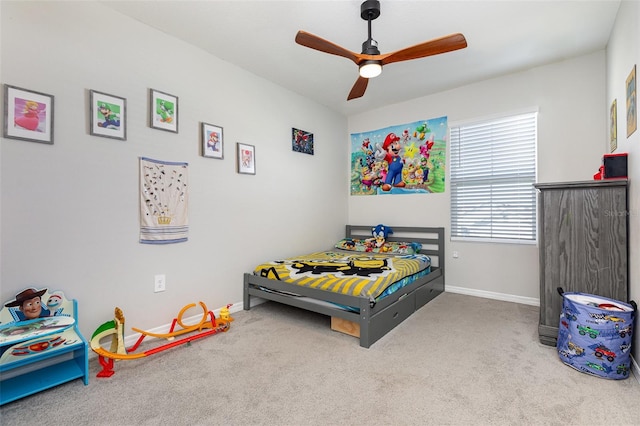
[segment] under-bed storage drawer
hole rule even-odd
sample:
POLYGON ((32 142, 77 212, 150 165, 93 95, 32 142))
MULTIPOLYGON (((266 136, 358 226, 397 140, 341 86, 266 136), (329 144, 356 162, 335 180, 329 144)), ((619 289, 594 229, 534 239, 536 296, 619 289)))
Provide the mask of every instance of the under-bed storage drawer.
POLYGON ((429 282, 425 285, 419 288, 414 292, 416 293, 415 300, 415 310, 419 309, 444 291, 444 277, 441 276, 436 279, 429 282))
POLYGON ((415 310, 415 292, 412 292, 401 297, 397 302, 381 311, 372 317, 371 319, 369 332, 371 341, 375 341, 384 335, 411 315, 415 310))

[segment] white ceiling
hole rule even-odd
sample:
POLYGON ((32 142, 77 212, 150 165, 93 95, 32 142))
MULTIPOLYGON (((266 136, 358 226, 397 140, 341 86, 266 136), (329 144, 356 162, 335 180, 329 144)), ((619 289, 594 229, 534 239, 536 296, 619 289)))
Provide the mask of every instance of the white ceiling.
POLYGON ((468 44, 466 49, 426 58, 386 65, 381 76, 371 80, 363 98, 347 101, 347 96, 358 75, 357 65, 347 59, 313 50, 296 44, 294 38, 298 30, 304 30, 358 53, 367 37, 367 22, 360 17, 361 0, 220 1, 107 1, 102 3, 126 15, 201 48, 226 61, 347 115, 353 114, 525 69, 600 50, 605 48, 620 4, 619 0, 451 1, 381 0, 381 16, 372 23, 372 37, 378 42, 381 53, 387 53, 445 35, 458 32, 465 34, 468 44))

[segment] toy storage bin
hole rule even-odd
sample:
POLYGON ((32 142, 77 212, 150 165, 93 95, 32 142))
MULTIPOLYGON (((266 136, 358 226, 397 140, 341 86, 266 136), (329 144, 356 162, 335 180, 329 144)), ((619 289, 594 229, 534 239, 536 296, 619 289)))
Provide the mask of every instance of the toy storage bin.
POLYGON ((572 292, 565 293, 561 288, 557 288, 563 299, 557 343, 557 348, 560 360, 564 363, 582 372, 608 379, 626 379, 630 373, 630 354, 632 346, 632 338, 635 313, 637 306, 633 301, 627 303, 591 294, 572 292))

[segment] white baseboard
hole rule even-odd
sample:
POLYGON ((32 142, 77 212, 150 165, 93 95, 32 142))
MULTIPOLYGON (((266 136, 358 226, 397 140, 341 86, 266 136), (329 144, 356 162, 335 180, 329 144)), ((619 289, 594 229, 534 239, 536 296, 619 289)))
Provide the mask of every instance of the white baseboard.
POLYGON ((634 356, 630 356, 631 362, 631 370, 636 380, 640 383, 640 367, 636 361, 633 357, 634 356))
MULTIPOLYGON (((446 286, 446 292, 462 294, 485 298, 518 303, 535 306, 539 306, 539 299, 511 295, 507 294, 484 291, 452 286, 446 286)), ((631 355, 631 366, 632 373, 636 380, 640 383, 640 366, 631 355)), ((136 343, 141 334, 137 333, 125 337, 125 346, 129 347, 136 343)), ((170 331, 171 323, 168 323, 147 331, 160 334, 170 331)), ((229 310, 231 314, 244 310, 243 302, 233 303, 229 310)), ((182 320, 187 324, 196 323, 202 318, 199 314, 182 320)), ((251 307, 253 307, 265 302, 266 300, 253 297, 251 307)), ((217 318, 219 315, 220 309, 213 311, 217 318)))
POLYGON ((462 294, 484 298, 511 302, 535 306, 540 306, 540 300, 536 298, 525 297, 502 293, 493 292, 446 285, 445 290, 446 292, 462 294))
MULTIPOLYGON (((124 337, 124 341, 125 347, 129 348, 137 342, 141 335, 140 333, 135 333, 124 337)), ((161 334, 168 333, 171 327, 171 322, 145 331, 152 333, 161 334)), ((182 318, 182 320, 186 325, 199 323, 203 315, 199 314, 186 318, 182 318)), ((243 310, 244 308, 243 302, 233 303, 228 312, 232 314, 243 310)), ((251 305, 253 307, 265 302, 266 300, 253 297, 251 305)), ((97 357, 96 353, 90 350, 89 358, 93 358, 97 357)), ((218 318, 221 310, 219 309, 213 311, 216 318, 218 318)))
MULTIPOLYGON (((447 292, 464 294, 474 296, 525 304, 535 306, 539 306, 539 299, 529 298, 499 293, 476 290, 452 286, 446 286, 447 292)), ((145 331, 157 334, 161 334, 168 333, 172 323, 168 323, 145 331)), ((125 347, 130 347, 135 344, 141 335, 140 333, 136 333, 124 337, 125 347)), ((244 306, 243 302, 233 303, 230 309, 230 314, 244 310, 244 306)), ((185 324, 194 324, 201 320, 201 314, 182 319, 185 324)), ((263 303, 267 300, 254 297, 251 297, 251 308, 263 303)), ((219 315, 219 309, 213 311, 217 318, 219 315)))
MULTIPOLYGON (((171 322, 148 330, 144 330, 151 333, 160 334, 168 333, 171 327, 171 322)), ((137 342, 141 335, 140 333, 136 333, 131 335, 125 336, 124 341, 126 347, 128 348, 132 346, 137 342)), ((185 318, 180 319, 186 325, 198 324, 202 318, 202 313, 185 318)), ((230 314, 243 310, 243 302, 238 303, 234 303, 229 309, 230 314)), ((220 309, 218 309, 213 311, 216 318, 219 318, 220 309)))

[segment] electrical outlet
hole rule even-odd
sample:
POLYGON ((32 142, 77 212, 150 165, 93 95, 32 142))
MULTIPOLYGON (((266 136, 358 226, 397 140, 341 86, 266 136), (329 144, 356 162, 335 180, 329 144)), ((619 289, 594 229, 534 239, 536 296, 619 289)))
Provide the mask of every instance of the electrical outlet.
POLYGON ((154 276, 154 292, 162 292, 166 290, 166 276, 163 274, 159 274, 154 276))

